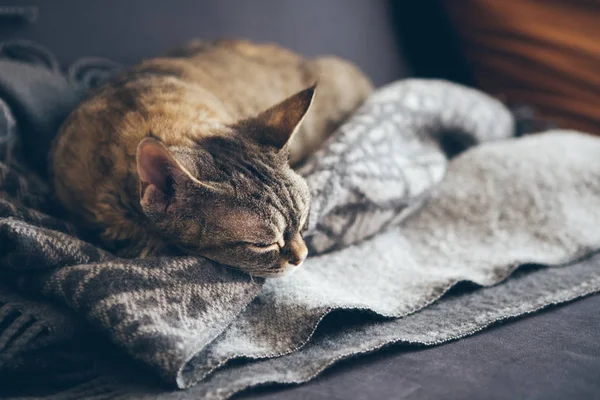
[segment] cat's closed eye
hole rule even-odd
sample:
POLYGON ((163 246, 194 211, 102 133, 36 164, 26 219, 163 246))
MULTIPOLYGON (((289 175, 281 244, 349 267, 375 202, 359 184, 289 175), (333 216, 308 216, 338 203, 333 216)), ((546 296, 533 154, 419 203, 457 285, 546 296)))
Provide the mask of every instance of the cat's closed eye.
POLYGON ((266 243, 248 243, 247 245, 250 247, 259 251, 269 251, 279 249, 280 247, 278 243, 264 244, 266 243))

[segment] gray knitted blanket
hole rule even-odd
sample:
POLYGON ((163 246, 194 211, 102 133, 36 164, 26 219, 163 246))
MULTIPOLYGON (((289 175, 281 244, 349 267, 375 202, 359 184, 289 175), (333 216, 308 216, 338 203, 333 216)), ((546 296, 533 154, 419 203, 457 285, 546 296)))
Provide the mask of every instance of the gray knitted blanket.
MULTIPOLYGON (((379 89, 301 170, 314 194, 307 235, 311 255, 303 267, 287 277, 263 281, 198 257, 167 257, 138 260, 118 258, 86 241, 74 228, 63 222, 44 185, 44 180, 11 159, 0 166, 0 377, 31 375, 32 369, 63 385, 52 392, 53 398, 83 398, 94 395, 130 398, 227 398, 246 388, 267 383, 297 383, 307 381, 338 360, 397 342, 436 344, 471 334, 497 321, 596 292, 600 289, 600 260, 592 256, 600 247, 600 139, 572 132, 558 131, 514 139, 512 115, 498 102, 477 91, 442 81, 404 80, 379 89), (478 288, 441 298, 451 288, 466 280, 478 288), (163 378, 166 387, 146 376, 142 364, 163 378), (448 161, 448 156, 475 142, 480 143, 448 161)), ((9 78, 0 76, 0 138, 12 135, 39 138, 35 149, 45 146, 56 125, 44 124, 32 129, 20 120, 10 91, 21 93, 9 78)), ((14 58, 0 59, 0 72, 7 66, 49 75, 46 81, 66 81, 64 86, 37 85, 29 90, 45 91, 45 103, 62 89, 74 99, 55 113, 64 116, 83 92, 80 79, 66 78, 60 71, 14 58)), ((28 100, 27 106, 34 109, 40 104, 28 100)), ((17 147, 27 153, 24 140, 17 147)))

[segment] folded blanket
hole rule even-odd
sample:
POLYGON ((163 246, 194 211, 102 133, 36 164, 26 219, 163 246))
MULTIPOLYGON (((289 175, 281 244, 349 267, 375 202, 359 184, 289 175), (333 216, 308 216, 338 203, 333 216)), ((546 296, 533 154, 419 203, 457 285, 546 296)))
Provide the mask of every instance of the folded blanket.
MULTIPOLYGON (((302 169, 313 195, 307 240, 312 254, 303 267, 285 278, 263 281, 197 257, 166 257, 137 260, 119 258, 79 238, 74 228, 61 221, 43 184, 34 174, 12 163, 0 167, 0 270, 5 290, 0 290, 4 316, 9 316, 0 344, 10 352, 0 353, 0 371, 14 359, 24 363, 30 351, 88 333, 88 327, 76 322, 79 317, 178 388, 189 388, 189 397, 225 398, 245 388, 268 382, 304 382, 338 359, 400 341, 436 344, 477 331, 493 322, 597 291, 600 287, 600 273, 593 258, 565 268, 534 270, 495 286, 434 302, 458 282, 469 281, 485 287, 502 282, 521 264, 562 266, 590 255, 600 247, 600 140, 569 131, 495 142, 512 136, 514 121, 502 104, 476 91, 441 81, 405 80, 378 90, 302 169), (62 311, 48 312, 14 294, 14 289, 70 308, 78 317, 65 317, 62 311), (464 152, 449 163, 445 151, 451 143, 460 148, 476 142, 488 142, 464 152), (357 320, 349 314, 328 315, 334 310, 368 310, 372 317, 357 320), (72 325, 72 332, 64 333, 64 324, 72 325), (325 329, 316 329, 324 318, 325 329), (229 365, 230 359, 246 360, 229 365)), ((98 392, 167 398, 182 396, 146 382, 134 382, 105 371, 101 383, 86 376, 78 391, 63 391, 65 399, 98 392)), ((41 139, 34 146, 40 153, 56 128, 54 118, 51 123, 37 125, 28 136, 41 139)), ((15 95, 5 100, 4 119, 20 130, 23 123, 12 110, 26 103, 15 95)), ((81 81, 71 76, 68 86, 75 99, 83 93, 81 81)), ((48 92, 56 90, 52 85, 31 85, 27 89, 48 92)), ((13 80, 0 76, 0 95, 4 93, 13 80)), ((56 117, 66 114, 75 101, 57 108, 56 117)), ((57 79, 65 79, 60 72, 52 70, 57 79)), ((37 71, 46 66, 28 66, 37 71)), ((13 59, 0 62, 21 64, 13 59)))

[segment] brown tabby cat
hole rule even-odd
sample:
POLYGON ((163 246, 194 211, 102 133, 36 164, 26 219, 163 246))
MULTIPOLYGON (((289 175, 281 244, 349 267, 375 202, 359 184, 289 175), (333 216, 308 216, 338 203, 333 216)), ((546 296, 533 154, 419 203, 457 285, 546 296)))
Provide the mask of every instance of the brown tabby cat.
POLYGON ((122 256, 149 256, 174 251, 203 256, 258 276, 279 276, 302 262, 308 253, 301 234, 306 221, 310 198, 307 184, 290 167, 288 156, 292 164, 298 163, 315 150, 340 123, 361 104, 372 88, 368 79, 350 63, 331 56, 307 60, 281 47, 238 40, 222 40, 212 43, 193 42, 162 57, 145 61, 117 77, 76 108, 63 125, 54 143, 50 162, 55 192, 61 203, 86 227, 98 230, 105 245, 122 256))

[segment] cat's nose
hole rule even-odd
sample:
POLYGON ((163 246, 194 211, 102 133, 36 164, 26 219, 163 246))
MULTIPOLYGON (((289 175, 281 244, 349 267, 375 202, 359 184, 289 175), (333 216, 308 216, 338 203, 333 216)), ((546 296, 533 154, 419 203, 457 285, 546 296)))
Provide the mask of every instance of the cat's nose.
POLYGON ((296 258, 291 258, 289 259, 289 263, 295 265, 295 266, 299 266, 303 263, 307 256, 307 252, 296 258))
POLYGON ((289 247, 289 257, 288 262, 296 266, 300 266, 306 258, 308 254, 308 250, 300 234, 296 234, 288 243, 289 247))

